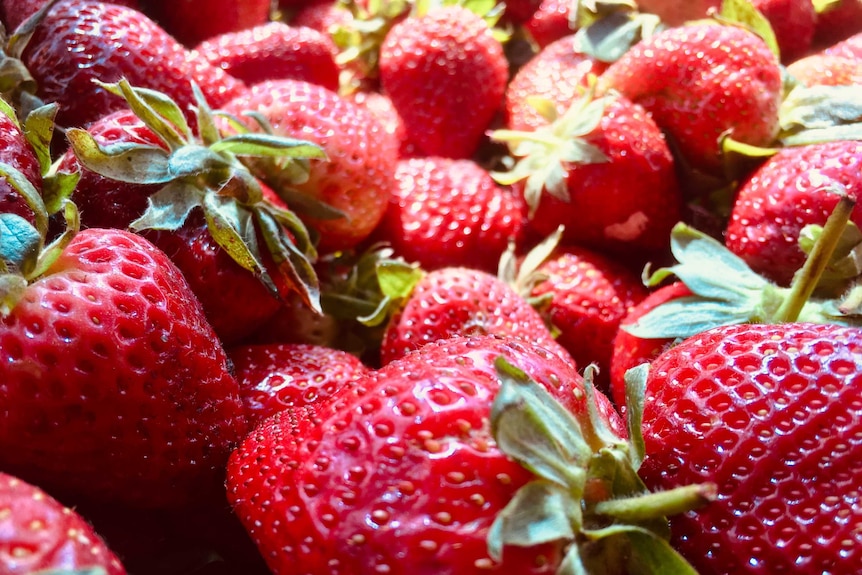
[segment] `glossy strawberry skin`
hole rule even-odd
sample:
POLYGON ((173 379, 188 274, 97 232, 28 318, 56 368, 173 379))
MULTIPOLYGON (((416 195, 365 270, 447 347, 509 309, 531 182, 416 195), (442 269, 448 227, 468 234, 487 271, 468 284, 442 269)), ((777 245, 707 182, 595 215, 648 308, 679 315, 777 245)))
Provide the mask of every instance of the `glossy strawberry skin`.
MULTIPOLYGON (((859 176, 862 159, 862 142, 837 141, 783 149, 773 156, 742 183, 737 193, 725 237, 727 247, 745 260, 752 269, 780 284, 787 285, 796 271, 804 261, 804 254, 798 245, 799 234, 805 225, 813 224, 823 225, 837 203, 838 197, 825 191, 823 187, 836 183, 842 185, 850 196, 857 198, 862 191, 862 181, 859 176)), ((862 210, 856 208, 850 218, 857 225, 862 225, 862 210)))
POLYGON ((787 72, 801 85, 810 87, 815 85, 848 86, 862 84, 862 59, 855 57, 849 57, 822 52, 818 52, 798 59, 787 66, 787 72))
MULTIPOLYGON (((508 553, 504 566, 488 561, 485 537, 494 515, 531 475, 498 451, 486 428, 490 405, 498 385, 492 362, 501 354, 530 374, 575 413, 584 415, 584 404, 575 391, 583 384, 575 369, 550 352, 527 343, 489 337, 457 338, 432 344, 369 375, 354 388, 312 432, 281 415, 268 420, 234 453, 229 466, 228 496, 275 574, 314 575, 371 572, 385 564, 388 573, 481 573, 492 572, 553 573, 559 560, 558 549, 548 547, 508 553)), ((623 425, 604 396, 599 395, 599 410, 614 429, 623 425)))
POLYGON ((719 139, 725 132, 737 141, 758 146, 770 145, 778 130, 778 111, 782 91, 781 72, 777 59, 760 38, 748 30, 733 26, 701 24, 668 29, 639 42, 607 69, 600 79, 604 87, 614 89, 645 108, 661 128, 669 133, 686 161, 694 168, 709 173, 720 173, 719 139))
POLYGON ((506 124, 512 130, 533 130, 548 123, 528 101, 528 97, 535 96, 547 99, 556 105, 557 113, 562 116, 576 98, 583 94, 590 75, 599 75, 606 69, 607 65, 574 50, 574 36, 570 33, 565 36, 549 44, 519 69, 507 86, 505 97, 504 115, 506 124))
POLYGON ((809 574, 854 572, 860 563, 862 513, 858 504, 858 488, 862 472, 862 406, 860 402, 862 359, 862 336, 857 328, 809 324, 749 325, 713 329, 691 338, 664 353, 654 361, 648 383, 643 424, 647 457, 639 473, 652 489, 712 480, 718 484, 718 499, 701 510, 670 519, 675 545, 702 574, 789 573, 809 574))
POLYGON ((346 352, 317 345, 303 344, 258 344, 237 346, 228 350, 239 386, 248 421, 253 426, 276 413, 289 409, 301 409, 315 404, 337 394, 340 387, 353 383, 368 370, 357 357, 346 352))
POLYGON ((530 294, 532 299, 550 295, 550 300, 542 309, 549 321, 559 333, 555 340, 568 351, 578 365, 584 366, 595 363, 600 369, 596 382, 601 390, 608 392, 613 338, 622 319, 648 294, 639 277, 627 268, 612 260, 590 250, 576 247, 569 247, 560 250, 538 268, 536 272, 548 278, 535 285, 530 294))
POLYGON ((779 49, 781 61, 786 64, 792 62, 810 51, 816 26, 817 16, 814 5, 811 0, 753 0, 752 5, 759 10, 769 22, 775 34, 779 49))
POLYGON ((542 49, 557 40, 569 35, 573 32, 570 22, 570 15, 571 3, 561 0, 542 0, 536 10, 529 19, 524 22, 524 28, 533 40, 542 49))
POLYGON ((108 113, 125 107, 124 101, 94 84, 93 80, 115 82, 124 76, 132 85, 162 91, 177 101, 184 110, 194 102, 189 79, 197 80, 212 106, 218 107, 242 85, 239 81, 210 66, 203 68, 188 63, 186 50, 159 26, 141 12, 127 7, 90 0, 62 0, 50 10, 38 27, 24 52, 22 59, 38 84, 37 95, 47 102, 57 102, 59 106, 57 121, 61 126, 82 127, 108 113))
POLYGON ((180 42, 187 46, 193 46, 207 39, 221 34, 240 31, 264 24, 269 18, 270 0, 244 0, 240 2, 229 0, 146 0, 146 12, 180 42))
MULTIPOLYGON (((196 209, 189 216, 184 225, 175 231, 146 230, 141 233, 165 252, 180 269, 203 306, 209 320, 223 342, 232 344, 249 335, 280 307, 281 303, 250 273, 238 265, 216 242, 208 230, 202 212, 196 209)), ((83 226, 125 229, 145 211, 149 197, 160 189, 160 185, 122 183, 103 177, 81 166, 73 152, 69 149, 60 161, 59 170, 70 173, 80 171, 81 177, 72 198, 79 208, 83 226)), ((121 143, 144 144, 163 147, 164 145, 149 128, 129 110, 120 110, 103 118, 88 127, 89 133, 103 146, 121 143)), ((268 199, 283 206, 282 202, 270 192, 268 199)), ((279 278, 277 284, 285 292, 289 289, 279 278)))
MULTIPOLYGON (((598 128, 583 139, 597 148, 610 160, 605 162, 567 165, 566 183, 569 194, 568 201, 543 192, 534 216, 530 220, 531 228, 542 237, 548 237, 561 225, 565 226, 563 243, 580 245, 608 254, 616 254, 635 259, 665 251, 672 226, 681 219, 682 197, 675 171, 674 159, 662 133, 644 109, 622 97, 613 97, 606 107, 598 128)), ((523 181, 516 186, 523 188, 523 181)))
POLYGON ((266 80, 286 78, 307 81, 337 91, 339 83, 339 68, 335 61, 337 50, 330 37, 310 28, 288 26, 282 22, 274 21, 245 30, 227 33, 212 37, 198 44, 191 53, 190 58, 201 58, 247 84, 252 85, 266 80))
MULTIPOLYGON (((18 122, 5 114, 0 112, 0 162, 18 171, 39 191, 42 187, 42 177, 39 163, 18 122)), ((22 195, 4 178, 0 178, 0 213, 12 213, 24 218, 33 223, 34 214, 32 210, 26 203, 22 195)))
POLYGON ((81 231, 41 279, 30 285, 10 314, 0 319, 0 375, 3 405, 14 406, 0 417, 0 441, 3 468, 58 494, 155 507, 188 503, 218 496, 224 461, 246 428, 236 382, 228 372, 227 357, 183 277, 163 252, 139 236, 123 231, 92 228, 81 231))
POLYGON ((409 139, 425 155, 459 158, 469 157, 476 151, 501 103, 508 77, 508 64, 501 46, 483 20, 463 7, 451 6, 431 10, 422 17, 408 17, 394 26, 386 36, 380 52, 380 78, 383 91, 388 94, 403 120, 409 139))
POLYGON ((256 110, 268 120, 277 134, 307 140, 317 144, 326 152, 328 160, 312 160, 308 182, 293 186, 297 190, 346 214, 346 218, 324 219, 303 215, 307 226, 320 233, 319 252, 323 253, 351 248, 367 238, 382 218, 394 186, 394 174, 398 153, 396 140, 368 110, 319 85, 293 80, 275 80, 260 83, 224 106, 225 111, 238 115, 247 110, 256 110))
POLYGON ((418 263, 426 270, 455 266, 471 267, 489 272, 495 272, 502 254, 507 248, 509 240, 520 241, 526 227, 527 211, 526 202, 509 188, 498 185, 486 170, 472 160, 457 160, 435 157, 426 157, 400 160, 394 176, 398 184, 375 238, 388 242, 398 254, 408 261, 418 263))
POLYGON ((384 365, 431 342, 455 336, 478 335, 494 335, 531 341, 555 352, 560 357, 571 360, 567 352, 555 342, 543 319, 530 304, 507 284, 492 274, 468 268, 448 267, 429 272, 415 287, 404 305, 391 319, 385 330, 380 352, 380 362, 384 365))
POLYGON ((37 487, 5 473, 0 473, 0 550, 0 570, 6 575, 24 575, 45 571, 68 571, 101 568, 108 575, 125 575, 125 570, 119 560, 94 531, 84 518, 37 487))

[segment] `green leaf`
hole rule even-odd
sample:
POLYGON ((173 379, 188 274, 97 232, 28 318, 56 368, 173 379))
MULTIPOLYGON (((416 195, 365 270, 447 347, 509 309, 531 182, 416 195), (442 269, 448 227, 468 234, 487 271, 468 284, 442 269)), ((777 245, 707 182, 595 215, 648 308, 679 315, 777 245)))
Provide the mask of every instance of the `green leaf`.
POLYGON ((228 160, 209 148, 194 144, 190 144, 177 149, 168 158, 167 168, 173 179, 195 177, 204 174, 211 174, 209 179, 213 179, 213 174, 221 175, 223 180, 227 180, 234 165, 228 160))
POLYGON ((51 215, 58 213, 66 202, 71 198, 81 177, 81 172, 77 171, 72 173, 61 172, 54 170, 54 165, 48 174, 43 178, 42 187, 42 195, 47 213, 51 215))
POLYGON ((392 300, 399 301, 409 297, 415 287, 424 276, 425 272, 419 267, 395 260, 385 260, 378 262, 376 269, 378 281, 381 293, 392 300))
POLYGON ((574 41, 575 51, 586 54, 599 61, 607 63, 615 62, 627 51, 642 38, 643 18, 647 14, 642 14, 635 18, 630 12, 618 11, 604 17, 585 27, 581 27, 575 34, 574 41))
POLYGON ((579 545, 570 545, 566 551, 563 560, 554 575, 590 575, 589 571, 582 560, 581 551, 579 545))
POLYGON ((57 104, 51 103, 40 107, 30 112, 25 119, 23 129, 25 135, 31 147, 39 162, 42 176, 47 174, 51 168, 52 162, 50 147, 54 132, 55 120, 58 108, 57 104))
POLYGON ((0 112, 13 122, 14 125, 21 128, 17 112, 15 110, 12 105, 7 102, 4 98, 0 98, 0 112))
POLYGON ((505 546, 527 547, 561 541, 572 541, 575 537, 576 529, 580 530, 581 510, 578 502, 574 501, 568 493, 558 485, 547 481, 537 480, 528 483, 519 489, 503 510, 496 516, 488 533, 488 551, 491 558, 499 562, 503 560, 503 554, 505 546))
POLYGON ((5 178, 7 182, 24 200, 26 204, 34 213, 34 221, 35 227, 39 234, 43 236, 47 233, 48 221, 48 214, 40 193, 27 178, 24 174, 11 165, 6 163, 0 163, 0 177, 5 178))
POLYGON ((238 155, 245 155, 261 157, 273 157, 321 159, 327 159, 325 151, 318 145, 308 141, 263 133, 244 133, 226 137, 210 146, 211 151, 218 152, 226 151, 238 155))
POLYGON ((203 205, 206 192, 182 182, 171 182, 148 198, 148 206, 144 213, 128 226, 134 231, 140 231, 148 229, 174 231, 179 229, 184 223, 192 210, 203 205))
POLYGON ((645 444, 642 429, 643 412, 645 405, 646 386, 649 372, 649 363, 643 363, 626 371, 624 377, 625 383, 627 428, 632 449, 631 454, 631 460, 634 470, 639 469, 645 457, 645 444))
POLYGON ((798 86, 791 91, 782 103, 779 115, 781 128, 785 136, 795 133, 802 129, 820 129, 849 124, 858 124, 862 119, 862 86, 829 86, 817 85, 812 87, 798 86))
POLYGON ((717 17, 720 21, 733 23, 742 25, 761 37, 776 57, 780 55, 778 43, 771 25, 768 19, 748 0, 723 0, 720 11, 717 17))
POLYGON ((28 285, 27 280, 22 276, 16 273, 4 273, 0 272, 0 317, 8 315, 14 308, 23 295, 28 285))
POLYGON ((103 147, 85 130, 73 127, 67 131, 67 137, 78 160, 84 167, 106 178, 122 182, 142 184, 163 184, 171 181, 175 176, 169 168, 170 153, 161 147, 130 143, 113 144, 103 147))
MULTIPOLYGON (((190 83, 196 104, 196 109, 197 129, 201 140, 206 147, 216 143, 221 140, 221 135, 215 123, 214 114, 199 86, 194 80, 190 83)), ((190 136, 186 140, 192 140, 190 136)))
POLYGON ((132 86, 127 79, 123 78, 113 85, 97 81, 98 85, 108 91, 125 99, 133 113, 165 143, 173 151, 192 139, 192 133, 184 113, 174 101, 164 93, 154 90, 132 86))
POLYGON ((80 219, 77 207, 72 201, 65 201, 62 207, 65 223, 65 230, 48 245, 44 248, 40 254, 35 268, 31 274, 32 278, 42 277, 56 260, 57 260, 80 229, 80 219))
POLYGON ((551 396, 546 389, 532 380, 523 372, 500 357, 495 363, 501 386, 491 408, 491 431, 501 451, 541 478, 555 483, 575 494, 582 493, 586 479, 585 465, 594 453, 581 434, 581 427, 576 419, 551 396))
POLYGON ((631 546, 631 556, 628 564, 629 574, 634 575, 697 575, 697 571, 665 540, 646 530, 633 530, 628 532, 627 536, 631 546))
POLYGON ((803 146, 836 141, 857 141, 862 140, 862 123, 857 123, 853 124, 843 125, 819 129, 806 129, 791 135, 780 138, 780 142, 783 146, 790 147, 803 146))
POLYGON ((730 306, 726 300, 712 300, 694 296, 675 299, 658 306, 638 319, 636 323, 620 326, 623 330, 637 337, 648 339, 654 338, 659 339, 687 338, 712 328, 724 325, 733 325, 751 322, 752 308, 730 306))
POLYGON ((24 218, 13 213, 0 213, 0 259, 11 264, 26 277, 33 269, 42 246, 43 235, 24 218))

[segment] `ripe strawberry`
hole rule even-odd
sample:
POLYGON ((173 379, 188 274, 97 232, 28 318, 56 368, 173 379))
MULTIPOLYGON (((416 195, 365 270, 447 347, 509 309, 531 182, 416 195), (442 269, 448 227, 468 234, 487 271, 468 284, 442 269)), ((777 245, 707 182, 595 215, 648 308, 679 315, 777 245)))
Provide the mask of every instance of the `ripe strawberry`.
POLYGON ((420 155, 416 150, 414 145, 410 143, 402 120, 388 96, 378 91, 368 90, 353 90, 348 92, 345 97, 370 111, 383 125, 386 132, 394 136, 399 145, 399 158, 407 158, 420 155))
POLYGON ((859 32, 824 49, 823 52, 830 55, 834 55, 852 58, 862 58, 862 31, 859 32))
POLYGON ((252 426, 280 411, 310 407, 337 393, 339 388, 355 381, 368 370, 356 356, 343 351, 307 344, 272 344, 268 345, 243 345, 227 350, 233 364, 245 409, 247 419, 252 426))
POLYGON ((450 267, 427 272, 412 288, 403 305, 394 313, 386 327, 380 352, 381 364, 385 365, 411 351, 434 341, 460 335, 497 335, 536 343, 571 361, 567 352, 556 343, 538 312, 508 284, 489 273, 467 268, 450 267))
MULTIPOLYGON (((229 465, 228 495, 231 502, 275 574, 318 574, 384 572, 399 575, 417 570, 429 573, 480 573, 484 572, 553 573, 560 562, 559 543, 550 543, 525 550, 507 547, 502 567, 490 559, 486 540, 494 517, 533 475, 503 454, 489 431, 490 406, 499 386, 494 364, 501 355, 527 372, 577 419, 585 420, 587 407, 582 380, 573 367, 549 352, 527 342, 483 336, 437 342, 392 363, 364 379, 315 426, 308 420, 290 418, 286 412, 264 422, 235 452, 229 465)), ((621 421, 604 396, 596 393, 598 420, 624 436, 621 421)))
MULTIPOLYGON (((3 16, 2 21, 8 33, 17 29, 20 24, 39 10, 49 0, 2 0, 0 3, 0 12, 3 16)), ((139 10, 140 6, 138 0, 108 0, 107 3, 120 5, 139 10)))
POLYGON ((382 44, 379 59, 379 70, 382 89, 389 96, 402 119, 409 139, 425 155, 466 159, 474 153, 500 106, 508 77, 508 64, 501 45, 483 18, 458 5, 431 9, 423 15, 411 15, 393 26, 382 44))
POLYGON ((637 0, 638 10, 659 16, 661 20, 669 26, 676 27, 688 21, 701 19, 707 16, 711 9, 717 9, 721 4, 721 0, 637 0))
POLYGON ((322 253, 351 248, 366 239, 382 218, 395 185, 394 175, 398 152, 396 140, 369 111, 323 87, 295 80, 276 80, 258 84, 222 108, 238 116, 245 110, 253 110, 264 117, 276 134, 308 140, 320 146, 326 154, 327 161, 310 161, 308 177, 302 182, 284 181, 284 171, 277 167, 269 172, 258 163, 256 172, 294 207, 309 227, 317 231, 320 241, 318 248, 322 253), (321 205, 328 206, 328 212, 319 210, 321 205))
MULTIPOLYGON (((823 224, 838 202, 839 196, 824 189, 833 184, 842 185, 848 195, 858 199, 862 190, 859 174, 862 157, 862 143, 851 141, 836 141, 804 146, 784 148, 770 158, 740 185, 732 210, 725 237, 727 247, 744 260, 754 271, 767 277, 781 285, 787 285, 795 272, 804 260, 804 255, 798 243, 800 233, 807 224, 823 224)), ((862 226, 862 210, 856 207, 851 220, 858 226, 862 226)))
MULTIPOLYGON (((66 233, 45 253, 57 260, 21 261, 4 262, 4 270, 19 269, 28 273, 22 278, 6 273, 4 286, 16 280, 22 289, 5 294, 6 310, 0 319, 0 402, 14 408, 0 412, 0 466, 57 494, 155 507, 217 500, 226 456, 246 430, 236 381, 228 372, 227 358, 186 281, 167 256, 142 237, 124 231, 89 228, 69 239, 66 233)), ((26 230, 11 216, 5 216, 4 225, 26 230)), ((25 237, 39 238, 34 230, 25 237)))
POLYGON ((570 33, 546 46, 516 72, 506 89, 504 113, 506 126, 513 130, 533 130, 549 123, 549 119, 543 116, 539 109, 530 103, 537 97, 545 99, 555 106, 557 116, 563 115, 573 102, 584 93, 589 81, 590 75, 599 75, 607 68, 606 64, 575 50, 574 45, 574 36, 570 33))
POLYGON ((571 20, 571 3, 561 0, 542 0, 536 10, 529 19, 524 22, 523 26, 529 36, 539 48, 543 48, 555 41, 571 34, 574 30, 571 20))
POLYGON ((528 209, 522 197, 513 193, 510 188, 499 186, 483 167, 471 160, 433 157, 399 160, 395 175, 398 185, 375 238, 392 246, 396 256, 418 263, 426 270, 455 266, 471 267, 489 272, 496 271, 497 265, 509 242, 522 239, 528 209))
MULTIPOLYGON (((4 100, 0 99, 0 162, 4 165, 9 166, 19 173, 32 185, 37 193, 41 192, 42 186, 42 175, 39 161, 14 111, 4 100)), ((30 223, 34 223, 34 211, 28 204, 25 198, 14 186, 6 176, 0 179, 0 213, 11 213, 27 219, 30 223)))
POLYGON ((701 574, 794 573, 855 573, 862 558, 862 512, 858 503, 858 486, 862 476, 859 438, 862 433, 862 409, 860 405, 862 358, 862 333, 858 328, 791 323, 782 325, 741 325, 714 329, 688 339, 659 356, 652 365, 647 382, 643 424, 646 458, 639 472, 648 486, 662 490, 704 479, 716 482, 719 497, 705 509, 671 518, 674 544, 701 574))
POLYGON ((682 198, 675 174, 673 158, 661 132, 643 108, 618 95, 593 99, 589 95, 576 99, 566 112, 548 125, 533 131, 497 131, 492 134, 493 139, 507 142, 513 155, 520 157, 511 172, 494 174, 497 182, 516 185, 524 194, 530 209, 530 228, 546 238, 562 224, 565 228, 563 243, 584 245, 598 251, 615 253, 637 258, 664 251, 671 227, 680 219, 682 198))
POLYGON ((801 85, 809 87, 820 85, 833 86, 850 86, 862 84, 862 59, 829 54, 824 52, 819 52, 798 59, 786 67, 787 73, 801 85))
MULTIPOLYGON (((201 99, 198 108, 202 133, 195 132, 187 125, 172 125, 183 118, 175 104, 148 102, 146 93, 122 83, 109 89, 120 91, 133 109, 115 112, 92 124, 87 131, 75 129, 68 132, 72 147, 59 162, 59 171, 80 172, 81 178, 74 193, 75 202, 81 207, 83 225, 93 227, 134 228, 166 252, 183 272, 221 339, 230 345, 248 335, 280 307, 283 296, 295 290, 310 307, 319 308, 316 280, 310 260, 316 256, 304 227, 273 192, 252 177, 232 153, 231 140, 220 139, 214 131, 212 115, 201 99), (180 162, 178 170, 170 162, 180 162)), ((238 136, 233 141, 248 155, 248 143, 260 150, 278 154, 321 155, 321 151, 307 142, 269 137, 264 141, 238 136)))
POLYGON ((862 3, 858 0, 838 0, 837 2, 826 4, 824 10, 820 11, 817 18, 814 42, 815 46, 825 48, 862 32, 862 3))
POLYGON ((145 11, 169 33, 184 45, 191 47, 207 39, 224 33, 237 32, 264 24, 269 20, 271 2, 267 0, 244 0, 240 2, 225 0, 146 0, 145 11))
POLYGON ((7 474, 0 472, 0 550, 0 571, 7 575, 26 575, 44 572, 58 573, 85 572, 102 572, 108 575, 125 575, 125 570, 119 560, 93 530, 84 518, 37 487, 7 474))
POLYGON ((348 24, 352 19, 352 13, 338 0, 311 0, 303 2, 301 6, 295 7, 287 21, 289 25, 296 27, 309 27, 325 34, 329 34, 340 25, 348 24))
POLYGON ((751 0, 751 4, 765 17, 773 29, 779 49, 781 61, 787 64, 807 54, 811 50, 817 19, 817 14, 812 0, 751 0))
POLYGON ((311 82, 335 91, 339 85, 339 68, 335 61, 337 50, 330 37, 310 28, 288 26, 282 22, 275 21, 237 32, 229 32, 212 37, 198 44, 190 54, 191 59, 201 58, 251 86, 264 80, 287 78, 311 82))
POLYGON ((145 15, 131 8, 90 0, 61 0, 48 12, 24 47, 20 57, 37 83, 37 95, 45 102, 59 103, 57 124, 68 127, 82 127, 108 113, 125 107, 126 103, 93 81, 115 82, 124 77, 133 85, 163 91, 177 101, 184 112, 194 101, 190 80, 197 81, 211 105, 218 107, 242 88, 242 83, 213 66, 191 65, 186 59, 186 49, 145 15))
POLYGON ((646 109, 662 129, 668 133, 685 161, 694 169, 713 174, 722 174, 720 140, 726 135, 737 141, 756 146, 770 145, 778 132, 778 111, 782 93, 781 71, 777 59, 760 37, 742 27, 710 24, 698 24, 664 30, 641 41, 610 66, 601 77, 600 86, 617 91, 646 109))

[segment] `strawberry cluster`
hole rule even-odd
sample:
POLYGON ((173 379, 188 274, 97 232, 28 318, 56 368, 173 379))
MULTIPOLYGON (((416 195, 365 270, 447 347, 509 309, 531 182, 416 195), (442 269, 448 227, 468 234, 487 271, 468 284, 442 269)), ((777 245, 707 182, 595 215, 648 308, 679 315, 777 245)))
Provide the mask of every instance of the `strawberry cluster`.
POLYGON ((862 231, 862 3, 857 0, 415 0, 0 0, 0 574, 172 575, 637 574, 856 573, 862 560, 862 231))

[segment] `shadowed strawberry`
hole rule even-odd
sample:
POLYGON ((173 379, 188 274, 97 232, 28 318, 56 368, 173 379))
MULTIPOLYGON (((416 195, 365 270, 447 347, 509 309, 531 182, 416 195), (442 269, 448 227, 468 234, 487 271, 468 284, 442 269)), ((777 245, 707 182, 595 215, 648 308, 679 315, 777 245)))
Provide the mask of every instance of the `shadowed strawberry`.
POLYGON ((180 42, 190 47, 217 35, 249 29, 266 23, 269 19, 271 4, 270 0, 146 0, 143 9, 169 33, 180 42))

